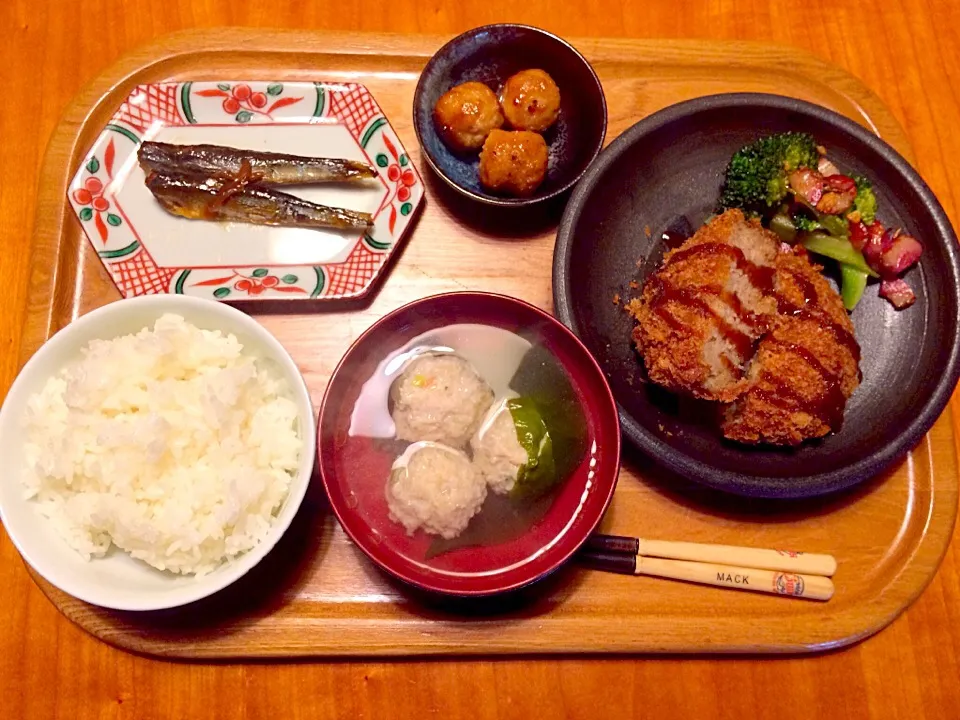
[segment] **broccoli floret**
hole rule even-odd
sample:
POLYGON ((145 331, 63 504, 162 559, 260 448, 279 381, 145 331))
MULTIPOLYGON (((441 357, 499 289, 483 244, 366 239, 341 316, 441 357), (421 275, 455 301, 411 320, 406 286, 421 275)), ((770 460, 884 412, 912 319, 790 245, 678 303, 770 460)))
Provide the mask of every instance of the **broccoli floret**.
POLYGON ((787 195, 787 175, 798 168, 816 168, 820 158, 815 139, 810 134, 789 132, 764 137, 740 149, 732 158, 728 166, 720 201, 721 209, 739 208, 751 214, 762 214, 771 207, 780 203, 787 195))
POLYGON ((801 213, 798 213, 793 219, 797 229, 801 231, 812 232, 823 228, 820 222, 801 213))
POLYGON ((877 204, 876 197, 872 189, 872 185, 866 177, 862 176, 854 176, 853 179, 857 187, 857 191, 853 205, 852 210, 859 213, 861 221, 866 225, 872 224, 875 219, 877 204))

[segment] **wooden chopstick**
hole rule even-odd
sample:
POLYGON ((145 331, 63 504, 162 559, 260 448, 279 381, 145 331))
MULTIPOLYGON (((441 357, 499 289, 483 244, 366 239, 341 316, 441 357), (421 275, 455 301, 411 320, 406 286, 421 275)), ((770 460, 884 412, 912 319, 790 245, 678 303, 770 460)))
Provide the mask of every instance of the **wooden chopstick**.
POLYGON ((787 573, 802 573, 830 577, 835 573, 837 565, 834 556, 823 554, 812 554, 790 551, 697 543, 650 540, 625 536, 596 534, 587 539, 582 551, 592 551, 604 553, 617 553, 707 563, 713 563, 779 571, 787 573))
POLYGON ((596 569, 625 574, 654 576, 722 587, 769 593, 785 596, 825 601, 834 595, 834 585, 829 578, 817 575, 805 575, 765 569, 732 566, 708 563, 647 557, 620 552, 604 552, 593 550, 585 550, 578 553, 577 558, 581 563, 596 569))

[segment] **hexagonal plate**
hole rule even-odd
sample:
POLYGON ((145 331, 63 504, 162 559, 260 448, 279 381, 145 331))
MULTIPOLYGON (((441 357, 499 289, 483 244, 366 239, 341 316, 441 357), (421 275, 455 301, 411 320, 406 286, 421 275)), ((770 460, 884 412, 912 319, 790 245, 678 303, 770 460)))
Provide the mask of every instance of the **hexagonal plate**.
POLYGON ((273 299, 322 299, 355 298, 367 293, 406 231, 424 197, 423 182, 385 116, 367 89, 359 84, 221 81, 150 84, 136 87, 104 128, 70 185, 68 197, 86 235, 124 297, 157 293, 180 293, 230 301, 273 299), (380 182, 361 187, 332 186, 293 187, 283 190, 313 202, 371 212, 375 219, 373 228, 365 234, 186 220, 164 212, 144 184, 145 175, 136 160, 136 150, 144 139, 185 144, 210 143, 247 149, 362 160, 377 168, 380 182))

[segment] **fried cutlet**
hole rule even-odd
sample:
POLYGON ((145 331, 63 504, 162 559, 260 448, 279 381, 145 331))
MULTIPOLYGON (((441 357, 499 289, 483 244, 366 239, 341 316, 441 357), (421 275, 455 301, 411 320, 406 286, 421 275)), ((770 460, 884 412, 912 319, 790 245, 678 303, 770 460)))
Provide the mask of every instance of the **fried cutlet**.
POLYGON ((737 211, 729 211, 709 222, 677 249, 666 253, 661 268, 648 279, 641 297, 627 305, 638 321, 632 337, 642 355, 651 380, 674 391, 727 404, 721 430, 728 439, 753 444, 795 445, 839 429, 847 400, 860 383, 860 349, 841 298, 802 248, 782 249, 777 237, 737 211))
POLYGON ((747 387, 746 368, 754 352, 754 343, 767 332, 776 311, 776 302, 771 293, 775 263, 780 243, 775 234, 763 228, 757 220, 747 220, 740 210, 729 210, 703 226, 678 248, 665 254, 662 266, 646 282, 642 296, 627 307, 639 321, 633 332, 633 339, 644 360, 650 380, 672 390, 703 399, 729 402, 741 395, 747 387))
POLYGON ((726 411, 722 429, 727 438, 741 442, 797 445, 808 439, 821 437, 840 427, 846 402, 859 384, 859 346, 854 338, 852 325, 840 297, 820 273, 821 267, 811 264, 804 250, 781 252, 776 261, 775 293, 778 304, 778 314, 770 332, 762 338, 747 374, 748 388, 726 411))

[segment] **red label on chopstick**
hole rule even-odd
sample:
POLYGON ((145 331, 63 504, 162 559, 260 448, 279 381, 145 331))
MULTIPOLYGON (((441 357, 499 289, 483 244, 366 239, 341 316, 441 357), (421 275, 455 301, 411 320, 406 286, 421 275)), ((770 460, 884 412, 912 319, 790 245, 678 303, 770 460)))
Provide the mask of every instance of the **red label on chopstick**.
POLYGON ((801 596, 804 592, 804 580, 798 575, 786 573, 776 573, 773 578, 773 588, 776 593, 784 595, 792 595, 801 596))

